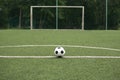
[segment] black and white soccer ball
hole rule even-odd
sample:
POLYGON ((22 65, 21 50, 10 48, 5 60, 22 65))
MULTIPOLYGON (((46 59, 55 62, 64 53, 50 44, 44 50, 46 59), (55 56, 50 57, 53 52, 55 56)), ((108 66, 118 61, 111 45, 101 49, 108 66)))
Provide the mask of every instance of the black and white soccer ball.
POLYGON ((62 47, 56 47, 54 51, 55 56, 58 57, 63 57, 65 54, 65 49, 62 47))

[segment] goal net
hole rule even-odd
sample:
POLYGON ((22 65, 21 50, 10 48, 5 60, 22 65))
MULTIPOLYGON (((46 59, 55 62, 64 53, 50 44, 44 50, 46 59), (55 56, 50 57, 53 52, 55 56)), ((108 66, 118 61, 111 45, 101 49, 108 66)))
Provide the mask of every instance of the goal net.
POLYGON ((69 26, 68 28, 72 28, 70 27, 71 25, 73 30, 73 28, 77 29, 81 29, 84 30, 84 6, 31 6, 30 9, 30 27, 31 31, 33 29, 35 29, 34 25, 36 22, 40 22, 38 23, 40 27, 41 26, 42 26, 47 23, 48 20, 44 20, 38 19, 39 20, 34 19, 34 17, 38 18, 38 17, 42 18, 40 17, 48 18, 45 16, 45 13, 48 17, 49 16, 48 14, 51 14, 49 15, 54 16, 54 20, 52 20, 52 18, 49 17, 49 19, 51 19, 51 21, 55 23, 55 24, 51 26, 56 26, 53 28, 58 29, 64 29, 68 27, 65 26, 69 26), (39 11, 39 15, 41 16, 35 16, 34 11, 36 8, 37 10, 35 11, 39 11), (72 20, 71 18, 67 18, 67 15, 72 16, 74 16, 73 22, 71 22, 72 20), (74 11, 78 11, 80 12, 79 14, 75 14, 76 12, 74 11), (67 24, 69 25, 65 25, 65 23, 67 24), (64 17, 61 16, 64 15, 64 17), (42 15, 43 14, 44 14, 44 16, 42 15), (72 10, 72 14, 71 12, 72 10), (53 15, 52 13, 53 11, 53 15), (68 22, 70 23, 67 23, 68 22))

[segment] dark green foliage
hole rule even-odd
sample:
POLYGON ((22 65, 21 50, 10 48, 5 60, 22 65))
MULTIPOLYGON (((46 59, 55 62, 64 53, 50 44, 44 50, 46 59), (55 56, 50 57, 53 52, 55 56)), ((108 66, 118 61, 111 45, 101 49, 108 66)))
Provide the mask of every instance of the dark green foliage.
MULTIPOLYGON (((56 4, 56 0, 50 0, 52 1, 44 0, 0 0, 0 28, 29 28, 30 24, 30 6, 34 6, 37 5, 42 6, 42 5, 46 6, 48 5, 55 6, 56 4)), ((58 5, 75 6, 85 6, 85 29, 105 29, 106 23, 106 0, 58 0, 58 5)), ((79 9, 59 9, 59 17, 58 15, 59 20, 59 24, 58 24, 60 29, 77 29, 81 28, 81 19, 82 11, 79 9)), ((56 13, 55 15, 56 10, 55 8, 53 9, 45 9, 37 8, 39 9, 34 9, 33 22, 34 28, 50 29, 54 29, 56 25, 55 21, 56 19, 56 13)), ((120 19, 120 0, 108 0, 108 29, 119 29, 120 19)))

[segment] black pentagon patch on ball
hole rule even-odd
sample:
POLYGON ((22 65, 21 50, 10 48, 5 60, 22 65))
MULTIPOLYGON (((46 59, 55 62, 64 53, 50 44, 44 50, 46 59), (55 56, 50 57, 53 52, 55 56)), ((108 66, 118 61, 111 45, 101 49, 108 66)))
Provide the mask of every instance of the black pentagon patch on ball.
POLYGON ((58 54, 58 51, 55 51, 56 54, 58 54))
POLYGON ((65 53, 63 52, 65 51, 61 51, 61 54, 65 53))
POLYGON ((61 47, 58 47, 58 49, 61 49, 61 47))

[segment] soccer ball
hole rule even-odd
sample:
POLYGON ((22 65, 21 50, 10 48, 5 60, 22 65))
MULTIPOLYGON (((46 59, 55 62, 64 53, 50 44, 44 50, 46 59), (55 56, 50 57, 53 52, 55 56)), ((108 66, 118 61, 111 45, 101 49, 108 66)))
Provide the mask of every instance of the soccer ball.
POLYGON ((63 57, 65 53, 65 51, 63 47, 56 47, 54 51, 55 56, 59 57, 63 57))

